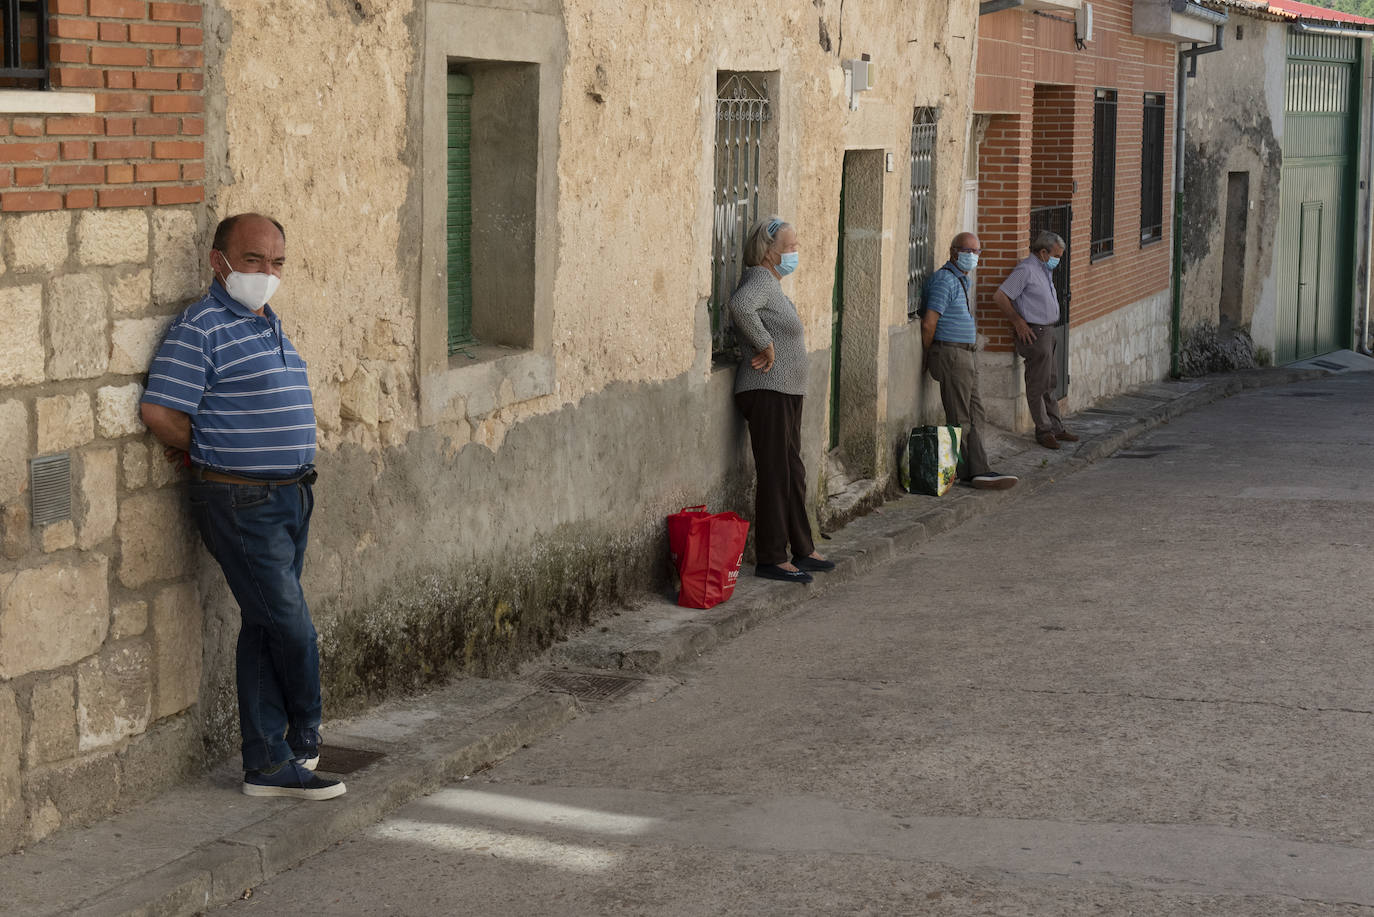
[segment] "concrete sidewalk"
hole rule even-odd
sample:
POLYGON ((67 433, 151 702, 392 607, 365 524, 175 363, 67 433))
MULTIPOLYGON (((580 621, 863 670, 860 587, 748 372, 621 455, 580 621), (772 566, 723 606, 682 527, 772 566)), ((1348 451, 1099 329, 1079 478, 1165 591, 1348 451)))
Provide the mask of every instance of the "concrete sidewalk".
POLYGON ((1020 486, 1001 493, 958 488, 942 498, 908 497, 893 501, 835 533, 821 549, 839 565, 807 588, 744 577, 731 601, 708 611, 678 608, 667 597, 654 597, 639 608, 610 615, 526 667, 519 678, 505 681, 462 679, 427 694, 386 704, 354 719, 327 722, 321 770, 343 773, 348 795, 323 803, 251 799, 237 792, 241 774, 235 760, 136 809, 89 828, 64 831, 33 848, 0 859, 0 915, 191 915, 229 900, 345 838, 416 797, 479 770, 559 726, 601 698, 613 697, 618 682, 661 675, 725 640, 906 553, 924 541, 1114 453, 1140 434, 1182 413, 1243 390, 1321 378, 1322 369, 1274 369, 1144 386, 1075 416, 1070 423, 1083 441, 1055 453, 1035 446, 1028 436, 991 435, 989 445, 998 469, 1021 476, 1020 486))

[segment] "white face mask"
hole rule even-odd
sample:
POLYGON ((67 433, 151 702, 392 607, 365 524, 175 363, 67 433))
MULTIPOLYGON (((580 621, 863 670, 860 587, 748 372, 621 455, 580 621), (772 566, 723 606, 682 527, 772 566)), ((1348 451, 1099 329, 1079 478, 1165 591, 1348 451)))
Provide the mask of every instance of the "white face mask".
POLYGON ((267 273, 246 274, 232 270, 232 265, 221 251, 222 256, 231 269, 224 281, 224 285, 231 297, 254 312, 261 310, 274 294, 280 285, 280 277, 267 273))

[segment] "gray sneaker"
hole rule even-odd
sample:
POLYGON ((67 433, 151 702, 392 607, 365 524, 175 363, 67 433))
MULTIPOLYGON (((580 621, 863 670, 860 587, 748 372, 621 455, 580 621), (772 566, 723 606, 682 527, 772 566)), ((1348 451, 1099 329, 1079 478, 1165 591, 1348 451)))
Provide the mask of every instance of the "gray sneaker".
POLYGON ((1016 485, 1019 479, 1013 475, 997 473, 991 470, 982 474, 973 476, 970 482, 972 487, 980 489, 1001 490, 1010 488, 1016 485))

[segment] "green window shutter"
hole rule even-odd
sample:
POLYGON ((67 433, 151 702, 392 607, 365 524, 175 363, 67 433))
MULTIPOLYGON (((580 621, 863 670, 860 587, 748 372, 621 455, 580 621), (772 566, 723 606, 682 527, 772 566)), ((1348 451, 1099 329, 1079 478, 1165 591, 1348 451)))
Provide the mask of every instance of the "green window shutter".
POLYGON ((448 74, 447 266, 448 350, 450 354, 464 345, 472 343, 472 263, 471 250, 472 228, 471 179, 471 101, 473 86, 471 78, 461 74, 448 74))

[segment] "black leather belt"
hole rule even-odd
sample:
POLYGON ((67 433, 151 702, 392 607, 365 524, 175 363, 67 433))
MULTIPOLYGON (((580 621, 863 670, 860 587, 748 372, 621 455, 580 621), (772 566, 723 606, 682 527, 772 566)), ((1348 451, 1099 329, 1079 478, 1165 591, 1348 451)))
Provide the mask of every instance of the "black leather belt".
POLYGON ((295 477, 287 479, 257 479, 229 474, 217 471, 200 466, 192 466, 191 473, 195 480, 239 485, 277 487, 291 486, 301 483, 312 485, 316 482, 318 475, 314 467, 295 477))

